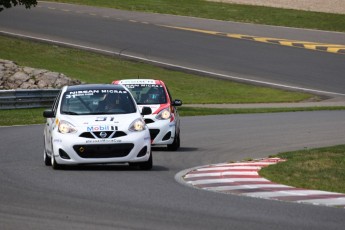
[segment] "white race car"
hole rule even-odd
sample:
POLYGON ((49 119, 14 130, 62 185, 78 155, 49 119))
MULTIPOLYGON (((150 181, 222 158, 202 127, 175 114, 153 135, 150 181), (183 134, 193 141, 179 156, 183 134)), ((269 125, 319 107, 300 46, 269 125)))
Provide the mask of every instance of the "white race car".
POLYGON ((46 124, 44 130, 44 161, 46 165, 51 165, 55 169, 61 168, 61 165, 92 164, 121 163, 128 163, 144 170, 148 170, 152 168, 152 164, 151 143, 149 130, 142 117, 143 115, 151 113, 151 109, 146 107, 141 112, 131 94, 126 88, 120 85, 111 85, 91 84, 89 85, 66 86, 62 88, 53 105, 52 109, 44 111, 43 115, 46 119, 46 124))
POLYGON ((182 101, 177 99, 173 100, 167 87, 162 80, 142 79, 127 79, 125 80, 113 81, 113 84, 118 85, 125 85, 132 94, 140 108, 146 107, 150 107, 153 113, 149 115, 145 115, 144 119, 149 128, 153 145, 167 145, 169 150, 176 151, 180 146, 180 121, 178 112, 176 106, 182 106, 182 101))

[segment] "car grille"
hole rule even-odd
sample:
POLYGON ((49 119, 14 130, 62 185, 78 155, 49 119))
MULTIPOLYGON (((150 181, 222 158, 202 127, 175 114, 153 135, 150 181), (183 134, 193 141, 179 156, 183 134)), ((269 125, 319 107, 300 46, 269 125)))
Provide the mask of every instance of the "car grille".
POLYGON ((154 140, 159 133, 161 131, 158 129, 149 129, 150 134, 151 138, 151 140, 154 140))
POLYGON ((155 121, 151 119, 144 119, 145 123, 148 124, 156 122, 155 121))
POLYGON ((79 137, 94 139, 99 138, 115 138, 124 136, 128 135, 125 132, 121 131, 106 131, 104 132, 85 132, 79 135, 79 137), (101 136, 105 134, 103 133, 106 133, 106 136, 104 137, 101 136), (101 134, 102 133, 104 134, 101 134))
POLYGON ((78 155, 82 158, 109 158, 124 157, 128 155, 135 145, 126 143, 124 144, 110 144, 90 145, 74 145, 73 148, 78 155))

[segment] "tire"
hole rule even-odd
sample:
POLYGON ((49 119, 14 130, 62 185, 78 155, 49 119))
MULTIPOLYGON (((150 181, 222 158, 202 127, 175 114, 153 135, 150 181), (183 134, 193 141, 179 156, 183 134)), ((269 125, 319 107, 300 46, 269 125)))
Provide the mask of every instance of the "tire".
POLYGON ((153 161, 152 152, 150 152, 150 156, 148 160, 148 161, 141 163, 139 163, 139 168, 142 170, 151 170, 153 166, 153 161))
POLYGON ((153 166, 153 160, 152 153, 151 151, 149 159, 145 162, 141 162, 129 163, 130 166, 139 167, 140 170, 151 170, 153 166))
POLYGON ((177 151, 180 147, 180 134, 175 134, 175 136, 174 140, 172 144, 168 144, 167 147, 168 150, 171 151, 177 151))
POLYGON ((45 136, 43 142, 44 140, 44 154, 43 152, 44 155, 43 156, 44 162, 46 166, 51 166, 51 160, 49 156, 47 154, 46 149, 45 136))
POLYGON ((52 153, 51 160, 51 165, 54 170, 58 170, 62 168, 62 166, 56 162, 54 155, 52 153))
POLYGON ((46 166, 51 166, 51 159, 47 154, 45 148, 44 151, 44 162, 46 166))

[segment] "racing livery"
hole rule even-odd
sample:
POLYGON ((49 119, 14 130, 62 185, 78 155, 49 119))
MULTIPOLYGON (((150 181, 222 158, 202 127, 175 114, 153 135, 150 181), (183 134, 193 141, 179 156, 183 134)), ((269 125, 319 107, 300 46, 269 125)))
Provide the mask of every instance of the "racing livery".
POLYGON ((182 101, 177 99, 173 100, 167 87, 162 80, 144 79, 128 79, 124 80, 119 80, 113 81, 113 84, 118 85, 124 85, 132 94, 137 103, 140 108, 146 107, 150 107, 153 113, 143 117, 150 131, 151 139, 153 145, 167 145, 169 150, 176 151, 180 146, 180 121, 178 112, 176 106, 182 106, 182 101))
POLYGON ((52 165, 54 169, 61 168, 61 165, 88 164, 123 163, 128 163, 131 165, 138 166, 142 169, 148 170, 152 168, 152 161, 150 133, 141 115, 151 114, 151 108, 144 108, 140 115, 140 110, 130 92, 124 86, 108 84, 106 85, 96 84, 87 85, 67 86, 62 88, 51 109, 44 111, 43 115, 46 119, 46 124, 44 130, 44 161, 46 165, 52 165))

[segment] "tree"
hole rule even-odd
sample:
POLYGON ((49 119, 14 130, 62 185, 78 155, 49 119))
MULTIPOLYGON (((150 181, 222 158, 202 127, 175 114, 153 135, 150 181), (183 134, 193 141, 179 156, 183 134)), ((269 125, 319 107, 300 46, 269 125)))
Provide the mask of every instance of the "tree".
POLYGON ((36 6, 37 4, 37 0, 0 0, 0 12, 6 8, 10 8, 14 6, 21 5, 25 5, 26 8, 30 8, 32 6, 36 6))

